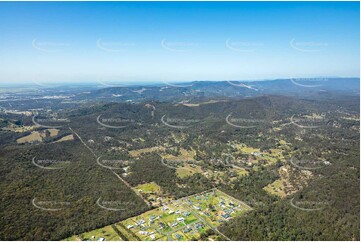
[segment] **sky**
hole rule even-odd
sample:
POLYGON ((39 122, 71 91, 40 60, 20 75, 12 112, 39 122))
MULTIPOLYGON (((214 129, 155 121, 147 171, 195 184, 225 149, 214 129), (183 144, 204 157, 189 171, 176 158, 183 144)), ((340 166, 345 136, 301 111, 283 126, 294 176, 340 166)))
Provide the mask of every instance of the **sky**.
POLYGON ((211 80, 256 80, 301 77, 359 77, 360 69, 360 10, 359 2, 155 2, 0 2, 0 83, 33 82, 75 82, 98 81, 143 82, 211 80))

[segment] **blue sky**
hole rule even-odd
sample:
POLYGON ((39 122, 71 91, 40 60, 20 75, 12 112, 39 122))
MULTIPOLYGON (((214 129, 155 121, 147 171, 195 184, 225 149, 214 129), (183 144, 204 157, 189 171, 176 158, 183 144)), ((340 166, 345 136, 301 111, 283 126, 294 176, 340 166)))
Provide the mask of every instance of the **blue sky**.
POLYGON ((111 81, 144 82, 206 80, 248 80, 296 77, 358 77, 360 64, 359 33, 359 2, 160 2, 156 3, 146 2, 34 2, 0 2, 0 82, 61 81, 111 81))

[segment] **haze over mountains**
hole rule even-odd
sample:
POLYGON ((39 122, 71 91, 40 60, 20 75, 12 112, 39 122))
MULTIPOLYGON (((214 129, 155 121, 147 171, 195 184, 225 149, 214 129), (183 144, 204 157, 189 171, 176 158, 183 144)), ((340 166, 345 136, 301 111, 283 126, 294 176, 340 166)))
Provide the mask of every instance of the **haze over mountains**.
POLYGON ((303 79, 298 79, 284 79, 264 81, 241 82, 237 81, 197 81, 186 83, 165 83, 161 85, 147 86, 115 87, 109 87, 89 93, 85 95, 80 95, 80 97, 105 98, 112 96, 117 99, 125 100, 132 99, 133 101, 142 100, 156 100, 163 101, 171 99, 186 98, 190 96, 195 97, 249 97, 269 94, 276 95, 312 95, 333 92, 341 93, 345 92, 349 93, 358 94, 360 89, 359 78, 335 78, 329 79, 325 78, 303 79))

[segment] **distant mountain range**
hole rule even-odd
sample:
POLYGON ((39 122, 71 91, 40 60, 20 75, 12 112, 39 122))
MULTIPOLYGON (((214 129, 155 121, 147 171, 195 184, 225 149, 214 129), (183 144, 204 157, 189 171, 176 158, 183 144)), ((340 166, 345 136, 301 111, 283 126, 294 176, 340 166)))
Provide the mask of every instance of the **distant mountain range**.
POLYGON ((318 78, 308 79, 296 78, 294 79, 283 79, 263 81, 242 82, 240 81, 198 81, 183 83, 168 83, 149 85, 119 86, 114 86, 106 87, 78 94, 74 98, 80 100, 89 100, 120 101, 137 102, 153 100, 160 101, 180 101, 197 99, 222 98, 227 97, 238 98, 242 98, 267 95, 306 96, 326 96, 330 93, 337 94, 359 95, 360 89, 360 78, 318 78))

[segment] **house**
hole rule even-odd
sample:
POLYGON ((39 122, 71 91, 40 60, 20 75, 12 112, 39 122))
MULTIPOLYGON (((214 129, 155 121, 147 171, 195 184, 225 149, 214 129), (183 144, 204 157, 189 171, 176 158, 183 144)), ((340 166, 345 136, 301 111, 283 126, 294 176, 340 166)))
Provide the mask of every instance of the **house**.
POLYGON ((128 224, 127 229, 130 229, 134 227, 134 225, 129 225, 128 224))
POLYGON ((183 222, 185 219, 182 217, 180 217, 175 219, 179 222, 183 222))
POLYGON ((190 232, 192 229, 191 227, 188 227, 184 229, 183 232, 186 233, 190 232))
POLYGON ((175 212, 173 210, 169 210, 169 214, 173 214, 175 212))
POLYGON ((162 222, 158 223, 158 224, 160 228, 160 229, 164 229, 166 227, 164 223, 162 222))
POLYGON ((146 231, 139 231, 139 234, 146 235, 149 233, 146 231))
POLYGON ((174 227, 178 225, 178 224, 179 223, 175 222, 170 226, 174 227))
POLYGON ((203 223, 199 222, 201 223, 197 223, 195 226, 197 230, 199 230, 203 228, 204 228, 204 227, 203 223))
POLYGON ((188 212, 184 212, 183 214, 184 216, 188 216, 192 213, 188 212))
POLYGON ((102 237, 101 237, 97 240, 99 241, 103 241, 106 240, 102 237))
POLYGON ((200 210, 200 207, 194 205, 193 208, 197 210, 200 210))
POLYGON ((142 220, 139 220, 137 224, 140 225, 144 224, 146 221, 144 219, 140 219, 142 220))
POLYGON ((153 241, 154 240, 156 239, 155 235, 150 235, 150 237, 153 241))
POLYGON ((179 241, 182 237, 182 236, 176 233, 175 236, 179 241))

